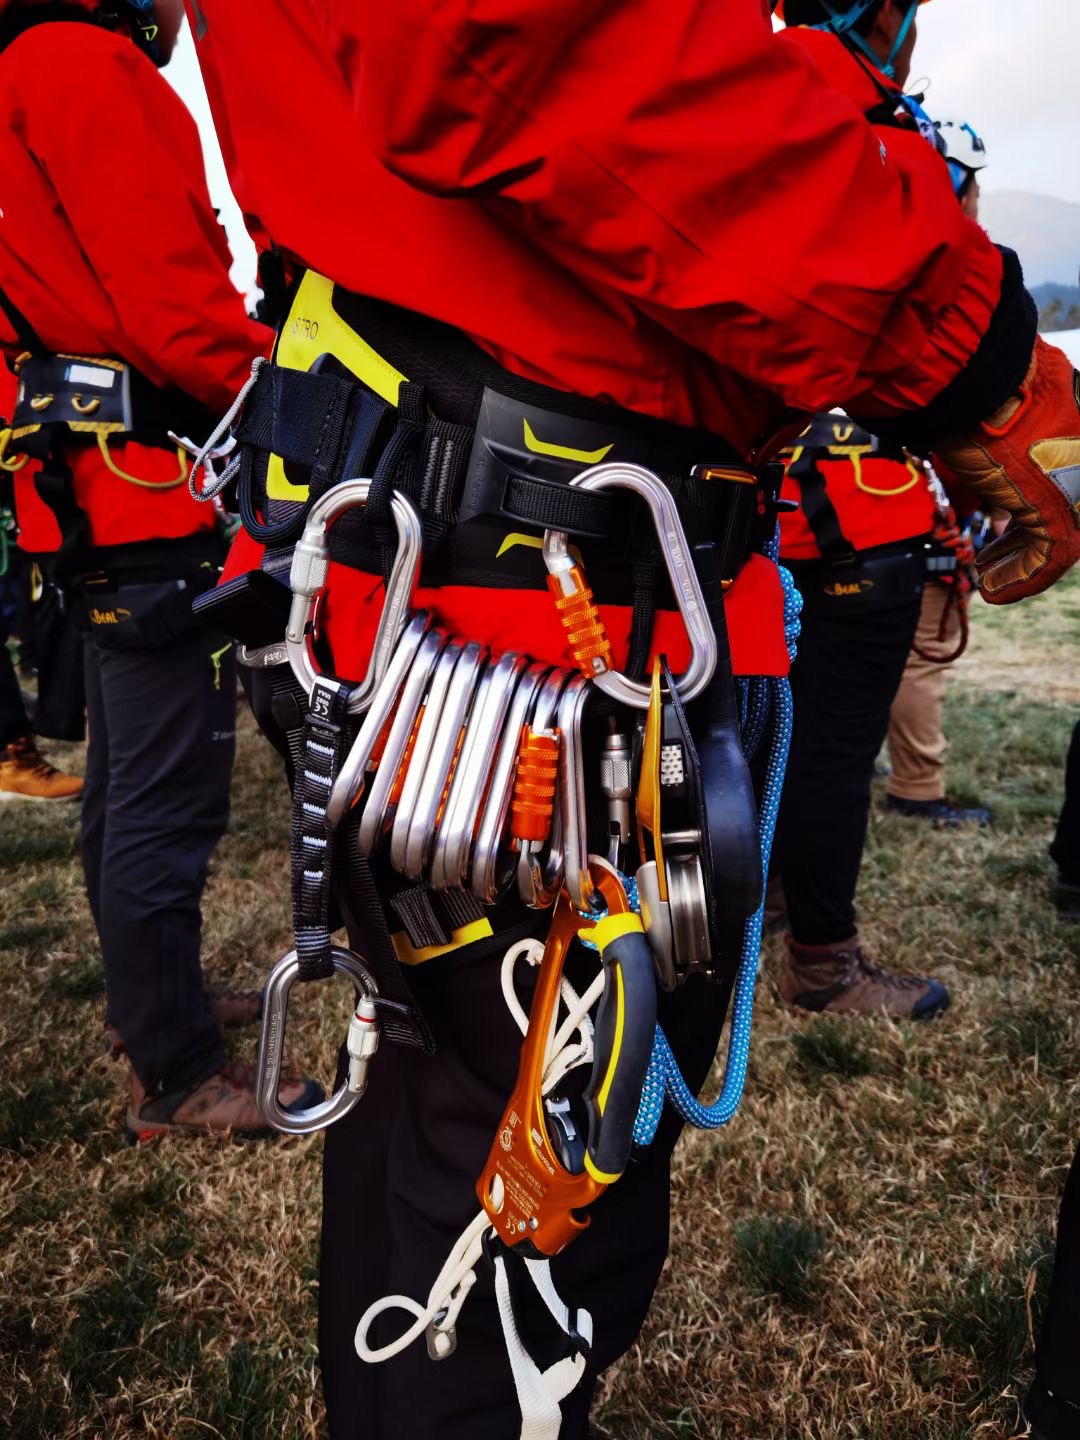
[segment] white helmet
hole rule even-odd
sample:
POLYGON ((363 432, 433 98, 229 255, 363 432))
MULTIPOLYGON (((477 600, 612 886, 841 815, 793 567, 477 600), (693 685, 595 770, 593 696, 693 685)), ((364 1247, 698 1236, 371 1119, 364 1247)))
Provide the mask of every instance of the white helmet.
POLYGON ((957 197, 962 198, 974 175, 988 164, 986 145, 969 123, 945 119, 934 122, 941 138, 957 197))

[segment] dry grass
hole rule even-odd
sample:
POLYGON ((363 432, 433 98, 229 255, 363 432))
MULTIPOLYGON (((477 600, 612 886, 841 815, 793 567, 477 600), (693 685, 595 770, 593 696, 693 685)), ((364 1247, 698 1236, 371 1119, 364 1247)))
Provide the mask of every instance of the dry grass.
MULTIPOLYGON (((746 1104, 728 1133, 688 1136, 676 1156, 672 1255, 642 1340, 607 1379, 598 1419, 603 1434, 628 1440, 827 1440, 954 1440, 1011 1435, 1028 1357, 1028 1290, 1037 1316, 1058 1193, 1076 1135, 1078 1010, 1077 937, 1053 921, 1045 850, 1059 797, 1065 743, 1080 700, 1074 659, 1080 585, 1075 582, 1023 611, 977 613, 975 649, 950 705, 954 791, 994 802, 1000 820, 992 835, 943 836, 879 813, 873 826, 861 890, 866 933, 883 959, 942 975, 954 989, 954 1009, 931 1028, 805 1020, 783 1013, 763 985, 746 1104)), ((100 963, 77 869, 75 813, 9 805, 0 814, 3 1069, 0 1101, 0 1431, 14 1437, 306 1437, 321 1434, 313 1348, 319 1141, 249 1147, 177 1141, 132 1151, 119 1136, 123 1076, 102 1051, 100 963)), ((253 983, 287 944, 285 829, 274 760, 244 725, 233 828, 221 851, 207 902, 206 966, 215 979, 253 983)), ((325 992, 293 1041, 329 1068, 341 1021, 325 992)))

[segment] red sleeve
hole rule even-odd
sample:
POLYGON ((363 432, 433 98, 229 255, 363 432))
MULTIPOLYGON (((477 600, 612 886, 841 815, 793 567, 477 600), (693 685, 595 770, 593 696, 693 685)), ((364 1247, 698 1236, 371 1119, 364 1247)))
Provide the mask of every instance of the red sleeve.
POLYGON ((85 254, 112 305, 128 339, 123 356, 158 385, 174 384, 214 408, 225 408, 247 375, 254 355, 268 352, 272 333, 246 316, 242 300, 229 280, 230 254, 207 193, 196 125, 180 99, 144 55, 123 37, 82 26, 56 26, 50 66, 27 81, 48 91, 27 107, 29 147, 48 177, 85 254), (55 85, 57 74, 71 77, 59 98, 55 85))
POLYGON ((423 191, 488 203, 576 274, 620 293, 700 350, 805 411, 872 397, 877 414, 911 411, 940 393, 976 349, 1001 292, 1001 257, 981 231, 940 200, 939 177, 894 163, 884 142, 849 100, 829 90, 804 53, 772 32, 760 0, 374 0, 325 0, 346 57, 363 128, 384 165, 423 191))

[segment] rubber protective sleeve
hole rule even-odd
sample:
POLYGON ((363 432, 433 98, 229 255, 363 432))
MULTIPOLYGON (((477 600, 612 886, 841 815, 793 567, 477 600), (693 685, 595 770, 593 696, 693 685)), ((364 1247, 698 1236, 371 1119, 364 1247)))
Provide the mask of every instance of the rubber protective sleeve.
POLYGON ((606 981, 595 1025, 593 1070, 585 1097, 589 1117, 588 1168, 595 1178, 611 1182, 622 1174, 630 1158, 633 1130, 654 1040, 656 1021, 656 976, 649 945, 639 921, 602 947, 602 958, 606 981))

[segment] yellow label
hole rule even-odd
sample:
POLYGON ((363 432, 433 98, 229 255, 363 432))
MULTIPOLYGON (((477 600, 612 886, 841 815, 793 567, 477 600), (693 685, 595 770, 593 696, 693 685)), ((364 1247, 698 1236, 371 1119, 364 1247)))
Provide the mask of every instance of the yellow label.
MULTIPOLYGON (((380 355, 339 316, 333 305, 333 282, 313 271, 306 271, 278 338, 274 359, 279 366, 308 372, 321 356, 331 355, 382 399, 396 406, 401 382, 407 378, 380 355)), ((271 454, 267 474, 267 498, 303 502, 308 499, 308 486, 290 483, 281 458, 271 454)))

